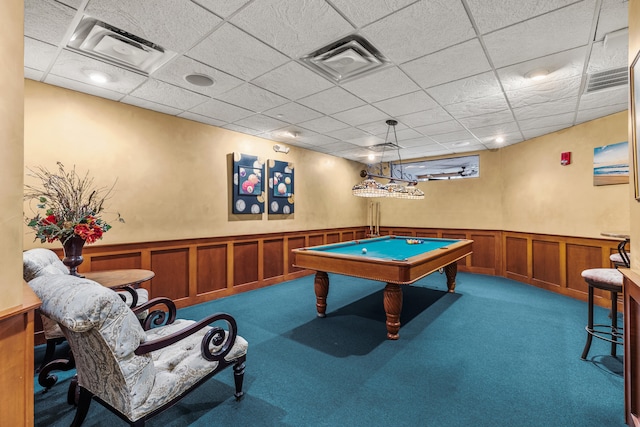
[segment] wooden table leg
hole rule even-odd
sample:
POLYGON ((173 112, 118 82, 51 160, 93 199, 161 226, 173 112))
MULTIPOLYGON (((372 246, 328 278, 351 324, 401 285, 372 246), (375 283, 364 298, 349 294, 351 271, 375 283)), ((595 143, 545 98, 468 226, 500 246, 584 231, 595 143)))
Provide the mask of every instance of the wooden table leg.
POLYGON ((384 307, 386 315, 387 338, 391 340, 396 340, 399 338, 400 320, 400 316, 402 308, 403 297, 402 296, 402 291, 399 284, 387 283, 384 292, 384 307))
POLYGON ((447 282, 448 292, 453 293, 455 292, 455 288, 456 284, 455 280, 457 272, 457 262, 454 262, 444 267, 445 272, 447 280, 447 282))
POLYGON ((329 280, 327 272, 317 271, 315 275, 314 288, 316 296, 317 317, 326 317, 326 299, 328 294, 329 288, 329 280))

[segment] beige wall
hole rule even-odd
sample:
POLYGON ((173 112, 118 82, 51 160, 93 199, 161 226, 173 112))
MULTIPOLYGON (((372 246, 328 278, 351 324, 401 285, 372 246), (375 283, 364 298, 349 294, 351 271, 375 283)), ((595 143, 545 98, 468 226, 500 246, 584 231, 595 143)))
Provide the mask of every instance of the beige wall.
POLYGON ((426 196, 424 201, 400 201, 382 200, 381 207, 382 225, 446 228, 490 229, 599 238, 602 230, 629 230, 629 184, 602 186, 593 186, 593 148, 627 140, 627 112, 622 112, 498 150, 480 152, 480 177, 472 179, 427 182, 418 184, 426 196), (572 152, 572 165, 560 166, 560 152, 572 152))
POLYGON ((0 310, 16 306, 22 303, 22 223, 23 143, 23 4, 22 0, 3 0, 0 4, 0 49, 4 56, 0 70, 0 140, 0 182, 0 204, 2 208, 0 218, 0 227, 2 234, 0 243, 0 310))
MULTIPOLYGON (((640 264, 640 203, 636 202, 634 198, 635 192, 632 184, 629 189, 628 198, 630 201, 630 212, 631 250, 632 256, 631 263, 633 270, 637 271, 640 264)), ((629 65, 634 60, 636 55, 640 50, 640 0, 629 0, 629 65)), ((632 141, 631 122, 630 116, 628 122, 628 129, 629 141, 632 141)))
MULTIPOLYGON (((109 186, 117 177, 116 188, 106 207, 114 216, 117 211, 127 220, 125 224, 113 223, 114 227, 97 244, 108 244, 286 231, 363 225, 366 220, 365 201, 351 196, 348 189, 358 181, 361 165, 344 159, 292 147, 289 154, 275 153, 271 141, 87 95, 25 79, 25 123, 24 165, 31 168, 41 165, 55 171, 57 160, 84 173, 89 170, 97 185, 109 186), (260 218, 229 214, 229 154, 236 151, 269 159, 293 162, 295 167, 295 214, 288 219, 275 219, 265 214, 260 218)), ((25 227, 25 248, 41 246, 40 242, 33 242, 33 232, 25 227)), ((25 203, 25 213, 31 210, 25 203)), ((32 182, 27 175, 25 182, 32 182)))
POLYGON ((627 112, 625 111, 502 149, 503 179, 503 230, 586 237, 600 237, 602 231, 629 230, 629 203, 628 196, 629 184, 593 186, 593 148, 627 141, 627 112), (572 163, 567 166, 560 165, 560 154, 567 151, 572 152, 572 163))
MULTIPOLYGON (((360 180, 358 173, 363 165, 335 157, 293 147, 288 155, 272 151, 273 142, 27 80, 25 86, 25 166, 30 167, 41 165, 53 169, 57 160, 83 171, 89 170, 97 183, 108 185, 118 178, 116 190, 107 207, 112 213, 121 212, 127 224, 114 223, 114 227, 99 244, 121 243, 352 226, 366 224, 366 200, 350 196, 350 187, 360 180), (228 167, 229 153, 235 151, 292 162, 296 165, 296 210, 292 219, 275 219, 264 214, 261 218, 231 215, 229 207, 228 167)), ((592 177, 593 151, 595 147, 627 140, 627 113, 623 112, 498 150, 480 152, 480 177, 475 179, 424 182, 419 185, 427 195, 423 201, 381 200, 381 225, 505 230, 599 238, 602 230, 629 230, 629 184, 594 187, 592 177), (564 151, 572 151, 572 165, 561 167, 559 154, 564 151)), ((25 227, 25 247, 41 246, 32 240, 33 233, 25 227)))

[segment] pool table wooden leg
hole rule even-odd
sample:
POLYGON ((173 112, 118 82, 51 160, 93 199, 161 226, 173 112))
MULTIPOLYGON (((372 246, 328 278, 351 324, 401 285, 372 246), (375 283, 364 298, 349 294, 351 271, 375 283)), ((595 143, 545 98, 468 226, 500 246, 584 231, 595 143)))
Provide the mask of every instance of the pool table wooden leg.
POLYGON ((454 262, 444 267, 445 272, 447 280, 447 282, 448 292, 453 293, 455 292, 455 288, 456 284, 455 280, 457 272, 457 262, 454 262))
POLYGON ((399 284, 387 283, 384 292, 384 307, 386 315, 387 338, 391 340, 396 340, 399 338, 400 320, 400 316, 402 308, 403 297, 402 296, 402 290, 399 284))
POLYGON ((316 296, 316 300, 317 316, 322 318, 326 316, 326 301, 329 289, 329 278, 327 272, 317 271, 315 275, 314 288, 316 296))

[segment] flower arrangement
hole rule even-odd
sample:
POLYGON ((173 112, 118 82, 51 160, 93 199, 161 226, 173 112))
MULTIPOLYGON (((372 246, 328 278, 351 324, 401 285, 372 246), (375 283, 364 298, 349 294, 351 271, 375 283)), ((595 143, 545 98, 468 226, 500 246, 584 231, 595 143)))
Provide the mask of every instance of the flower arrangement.
MULTIPOLYGON (((95 188, 88 172, 82 177, 76 172, 75 165, 72 171, 67 171, 61 162, 57 162, 58 170, 56 174, 42 167, 30 169, 27 175, 40 180, 40 186, 29 185, 25 184, 24 200, 36 201, 35 216, 26 217, 26 224, 36 232, 35 240, 40 239, 41 243, 59 240, 64 244, 72 237, 79 237, 89 244, 101 238, 112 227, 100 217, 104 211, 104 203, 111 194, 115 184, 108 188, 95 188)), ((116 218, 120 222, 124 222, 119 213, 116 218)))

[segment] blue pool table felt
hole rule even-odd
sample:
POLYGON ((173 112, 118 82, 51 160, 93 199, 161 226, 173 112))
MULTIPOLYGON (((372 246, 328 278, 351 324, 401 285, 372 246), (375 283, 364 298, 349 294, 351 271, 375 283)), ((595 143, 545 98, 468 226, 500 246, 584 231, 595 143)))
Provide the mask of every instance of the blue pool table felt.
POLYGON ((333 253, 352 256, 357 256, 387 260, 403 260, 442 248, 457 242, 457 240, 449 239, 424 238, 406 237, 398 236, 390 237, 383 237, 352 241, 310 248, 308 249, 329 253, 333 253), (418 244, 409 244, 406 240, 413 240, 423 242, 418 244), (363 253, 363 249, 366 249, 366 253, 363 253))

